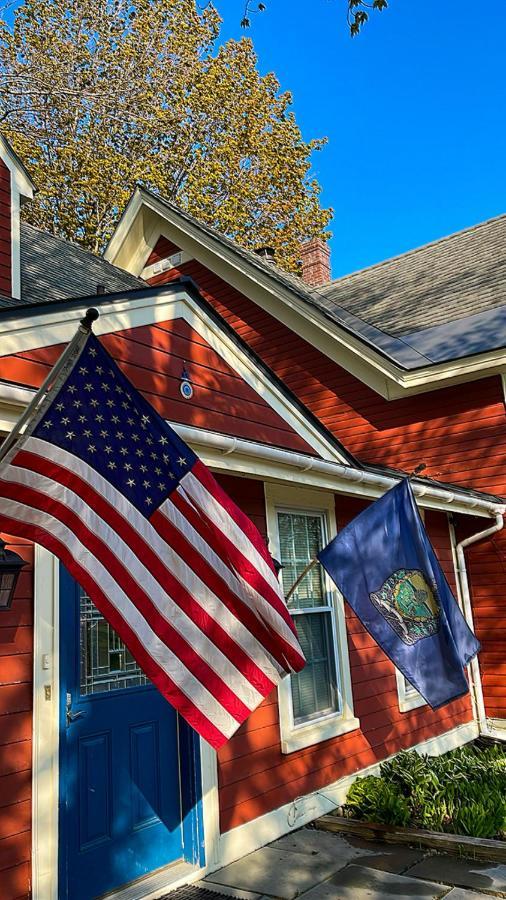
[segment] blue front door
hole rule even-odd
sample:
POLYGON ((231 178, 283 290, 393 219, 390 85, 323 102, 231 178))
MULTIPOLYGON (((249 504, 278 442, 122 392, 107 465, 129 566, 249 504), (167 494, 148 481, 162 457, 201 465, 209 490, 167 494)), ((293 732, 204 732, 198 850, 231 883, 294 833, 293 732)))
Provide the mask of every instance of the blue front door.
POLYGON ((66 900, 89 900, 179 860, 196 862, 198 858, 198 788, 194 769, 195 743, 188 727, 179 721, 176 712, 147 680, 123 644, 76 582, 61 568, 60 597, 60 678, 61 700, 60 765, 60 838, 59 895, 66 900))

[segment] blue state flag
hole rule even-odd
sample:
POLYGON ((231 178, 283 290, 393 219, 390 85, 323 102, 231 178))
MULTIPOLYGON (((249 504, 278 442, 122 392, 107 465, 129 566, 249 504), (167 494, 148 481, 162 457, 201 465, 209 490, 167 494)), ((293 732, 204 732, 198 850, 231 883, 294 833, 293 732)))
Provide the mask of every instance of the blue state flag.
POLYGON ((367 630, 383 650, 432 708, 437 708, 467 693, 468 687, 464 667, 480 649, 479 643, 467 624, 453 595, 432 547, 417 509, 409 479, 404 480, 360 514, 317 556, 367 630))

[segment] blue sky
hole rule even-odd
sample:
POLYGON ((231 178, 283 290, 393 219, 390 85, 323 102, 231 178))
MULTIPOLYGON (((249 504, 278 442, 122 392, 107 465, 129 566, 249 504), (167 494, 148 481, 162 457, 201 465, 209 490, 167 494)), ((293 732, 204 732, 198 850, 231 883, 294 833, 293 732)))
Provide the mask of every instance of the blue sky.
MULTIPOLYGON (((490 19, 474 0, 445 3, 440 0, 391 0, 388 11, 374 14, 360 37, 350 40, 346 27, 344 0, 265 0, 268 11, 253 17, 249 33, 259 54, 261 71, 275 70, 283 87, 293 92, 295 111, 305 137, 328 136, 329 144, 314 160, 315 173, 323 187, 323 203, 334 208, 332 255, 334 277, 360 268, 506 211, 506 3, 497 3, 490 8, 490 19)), ((222 38, 241 35, 242 0, 214 0, 224 19, 222 38)))
MULTIPOLYGON (((477 0, 390 0, 389 10, 375 14, 360 36, 351 40, 346 27, 346 0, 266 0, 267 11, 253 16, 249 33, 256 47, 262 72, 275 71, 283 88, 292 91, 295 111, 305 137, 329 137, 328 147, 314 157, 314 171, 323 188, 322 203, 334 209, 332 252, 334 277, 374 263, 506 211, 506 3, 498 2, 480 17, 477 0)), ((213 0, 224 19, 221 40, 245 34, 240 26, 245 0, 213 0)), ((20 4, 15 1, 6 18, 20 4)))

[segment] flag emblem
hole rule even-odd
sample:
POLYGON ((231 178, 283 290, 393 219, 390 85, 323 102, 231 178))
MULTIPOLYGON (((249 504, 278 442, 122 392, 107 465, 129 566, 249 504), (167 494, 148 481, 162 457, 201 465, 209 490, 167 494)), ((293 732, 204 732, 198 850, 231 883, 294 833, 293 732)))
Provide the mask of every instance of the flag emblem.
POLYGON ((438 633, 440 622, 440 608, 437 599, 437 585, 430 586, 421 570, 410 570, 400 569, 392 574, 384 583, 380 590, 370 594, 370 600, 404 643, 410 645, 416 644, 420 640, 438 633))
POLYGON ((73 349, 27 427, 0 464, 0 528, 41 544, 59 557, 164 696, 215 749, 221 746, 289 671, 300 671, 305 662, 268 550, 255 526, 226 494, 205 465, 128 380, 93 333, 85 333, 73 349))

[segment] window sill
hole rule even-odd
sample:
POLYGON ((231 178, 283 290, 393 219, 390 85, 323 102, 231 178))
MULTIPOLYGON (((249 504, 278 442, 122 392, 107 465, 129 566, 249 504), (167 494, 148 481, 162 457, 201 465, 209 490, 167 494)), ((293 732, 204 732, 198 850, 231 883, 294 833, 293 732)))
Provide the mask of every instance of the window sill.
POLYGON ((361 727, 359 718, 339 716, 330 716, 315 722, 293 728, 289 735, 281 737, 281 750, 283 754, 288 754, 348 733, 361 727))
POLYGON ((407 697, 401 698, 400 696, 398 701, 399 705, 399 708, 402 713, 411 711, 412 710, 426 705, 426 702, 422 696, 417 693, 411 697, 407 697))

